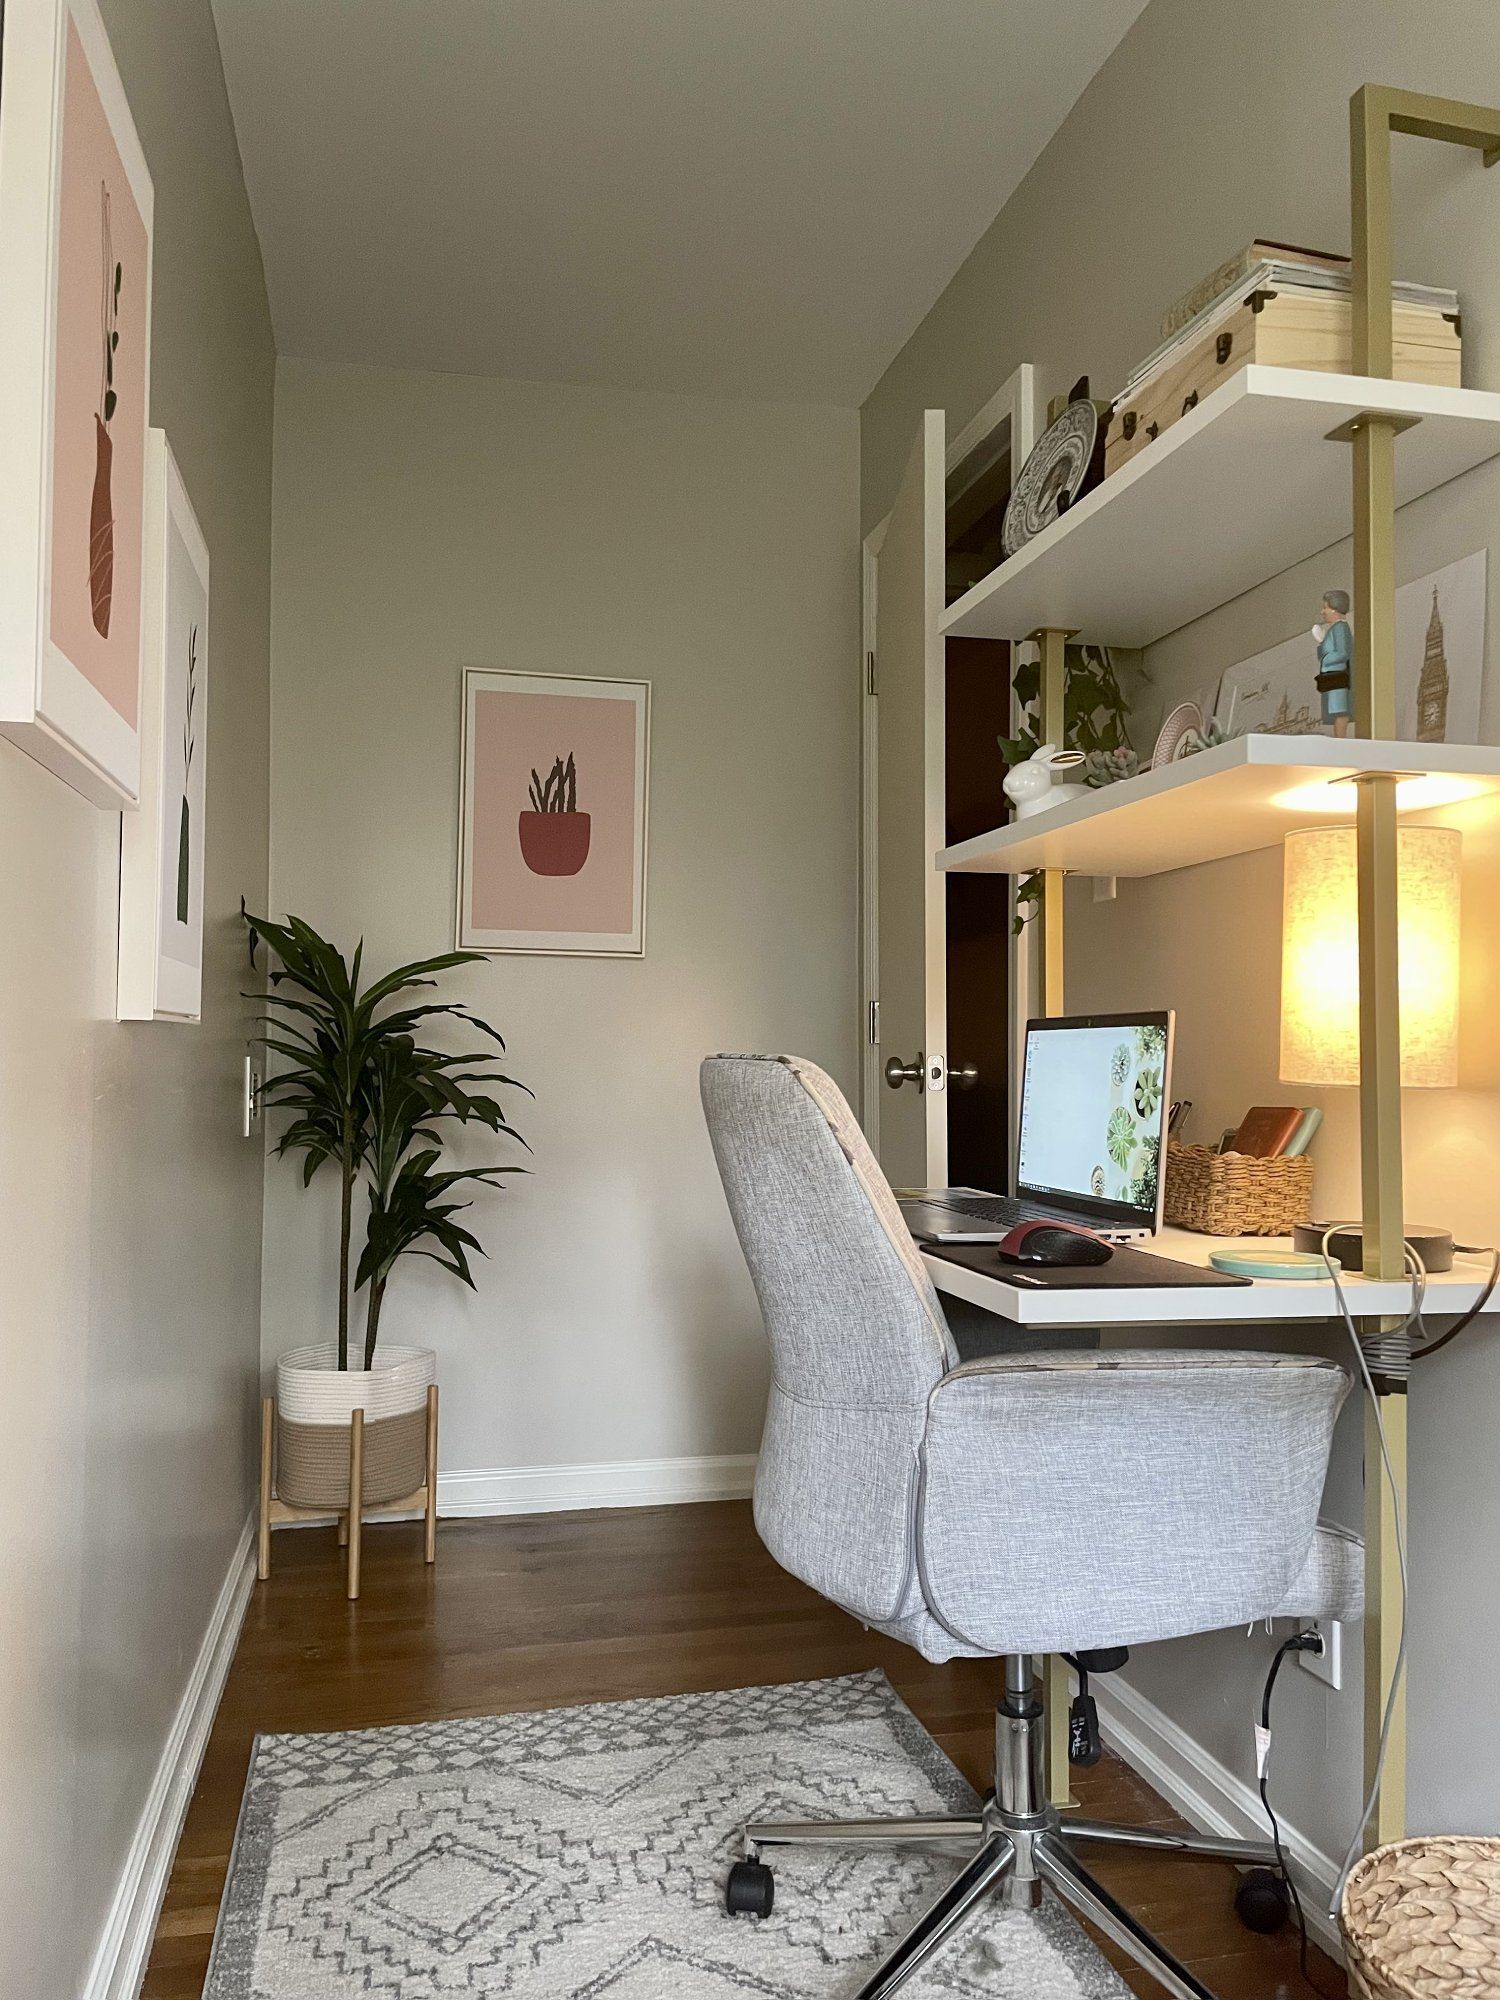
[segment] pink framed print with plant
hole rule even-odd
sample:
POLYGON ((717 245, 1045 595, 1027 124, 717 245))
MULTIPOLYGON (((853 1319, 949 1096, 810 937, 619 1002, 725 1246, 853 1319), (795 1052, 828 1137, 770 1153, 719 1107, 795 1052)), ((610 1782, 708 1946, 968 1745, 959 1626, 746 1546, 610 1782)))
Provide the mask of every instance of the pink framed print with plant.
POLYGON ((644 947, 650 683, 467 668, 463 677, 463 738, 457 932, 460 950, 641 957, 644 947))
POLYGON ((0 10, 5 104, 0 126, 0 259, 8 308, 0 320, 0 728, 95 804, 131 808, 138 800, 141 708, 143 508, 149 369, 153 188, 95 0, 32 0, 0 10))
POLYGON ((197 1021, 201 1016, 208 693, 209 551, 163 430, 148 432, 145 481, 144 632, 140 809, 122 816, 117 1013, 121 1020, 197 1021))

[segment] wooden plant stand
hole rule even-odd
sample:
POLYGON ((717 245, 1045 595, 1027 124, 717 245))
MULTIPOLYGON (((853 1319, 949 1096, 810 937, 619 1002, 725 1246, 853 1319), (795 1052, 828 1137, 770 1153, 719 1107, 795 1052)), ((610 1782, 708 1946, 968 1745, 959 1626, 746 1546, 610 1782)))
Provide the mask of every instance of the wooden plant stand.
MULTIPOLYGON (((339 1546, 347 1548, 346 1596, 352 1601, 360 1596, 362 1527, 365 1520, 391 1514, 421 1512, 425 1519, 424 1560, 428 1565, 435 1563, 437 1512, 438 1386, 432 1383, 427 1389, 424 1467, 424 1482, 410 1494, 382 1503, 366 1506, 363 1496, 364 1448, 364 1410, 357 1409, 351 1414, 349 1508, 337 1514, 339 1546)), ((275 1400, 268 1396, 262 1401, 257 1574, 262 1582, 270 1576, 271 1526, 281 1523, 328 1517, 328 1506, 297 1506, 283 1500, 274 1493, 275 1400)))

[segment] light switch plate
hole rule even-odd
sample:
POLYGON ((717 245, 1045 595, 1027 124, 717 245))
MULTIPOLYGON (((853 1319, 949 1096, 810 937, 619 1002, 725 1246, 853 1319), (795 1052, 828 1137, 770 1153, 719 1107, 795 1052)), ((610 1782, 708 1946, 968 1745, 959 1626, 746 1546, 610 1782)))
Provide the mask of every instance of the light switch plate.
POLYGON ((259 1128, 261 1119, 261 1094, 262 1078, 254 1056, 248 1052, 244 1059, 244 1068, 242 1106, 242 1136, 249 1140, 259 1128))

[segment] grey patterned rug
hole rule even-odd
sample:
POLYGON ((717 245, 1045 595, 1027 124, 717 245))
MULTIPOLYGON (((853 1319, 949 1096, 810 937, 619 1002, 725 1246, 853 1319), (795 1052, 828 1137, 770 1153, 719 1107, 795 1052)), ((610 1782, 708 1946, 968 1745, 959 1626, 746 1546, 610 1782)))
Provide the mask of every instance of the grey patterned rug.
MULTIPOLYGON (((837 2000, 849 1996, 959 1863, 927 1852, 787 1851, 777 1860, 776 1912, 765 1922, 726 1916, 721 1899, 737 1826, 746 1819, 969 1811, 974 1794, 878 1672, 842 1679, 348 1733, 260 1737, 254 1752, 204 2000, 347 2000, 350 1995, 461 2000, 837 2000)), ((1050 1902, 1036 1915, 994 1908, 952 1942, 907 1990, 913 1995, 1011 2000, 1129 2000, 1123 1985, 1062 1907, 1050 1902)))

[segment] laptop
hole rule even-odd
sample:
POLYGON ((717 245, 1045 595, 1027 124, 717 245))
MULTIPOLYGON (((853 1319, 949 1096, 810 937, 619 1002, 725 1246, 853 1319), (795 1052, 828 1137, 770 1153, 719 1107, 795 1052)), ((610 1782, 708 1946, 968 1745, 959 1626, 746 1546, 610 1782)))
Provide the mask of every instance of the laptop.
POLYGON ((1165 1177, 1162 1170, 1171 1097, 1174 1015, 1169 1011, 1034 1019, 1026 1024, 1015 1198, 964 1188, 929 1190, 900 1200, 903 1215, 916 1240, 938 1243, 996 1243, 1023 1221, 1061 1219, 1122 1241, 1147 1237, 1160 1230, 1165 1177))

